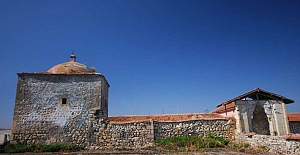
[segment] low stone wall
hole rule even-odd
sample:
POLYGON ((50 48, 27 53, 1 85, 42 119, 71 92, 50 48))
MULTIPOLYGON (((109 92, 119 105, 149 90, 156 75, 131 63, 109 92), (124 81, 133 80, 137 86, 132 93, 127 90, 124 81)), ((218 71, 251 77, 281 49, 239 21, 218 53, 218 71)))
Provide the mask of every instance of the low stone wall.
POLYGON ((196 135, 204 136, 207 133, 212 133, 217 136, 220 136, 225 138, 229 138, 232 134, 234 130, 232 121, 231 121, 225 119, 221 120, 196 120, 177 122, 157 122, 149 120, 150 121, 136 122, 126 123, 122 124, 112 123, 103 120, 95 121, 91 124, 90 130, 89 141, 89 149, 103 149, 116 148, 131 147, 136 148, 140 147, 151 146, 155 139, 157 140, 173 136, 196 135))
POLYGON ((282 154, 282 153, 287 154, 285 153, 292 154, 300 154, 300 141, 290 140, 286 140, 285 141, 284 136, 279 136, 261 135, 254 135, 251 137, 250 137, 243 135, 237 135, 236 138, 236 142, 239 143, 247 143, 251 145, 252 146, 264 146, 270 149, 269 152, 277 153, 282 154))
POLYGON ((289 122, 290 132, 295 134, 299 134, 300 132, 300 122, 289 122))
POLYGON ((151 146, 154 141, 173 136, 195 135, 199 136, 203 136, 207 133, 211 133, 217 136, 232 139, 235 129, 235 120, 230 120, 215 114, 193 114, 171 115, 141 116, 128 116, 112 117, 108 119, 102 119, 95 115, 93 111, 89 111, 89 114, 84 115, 84 118, 88 117, 88 121, 74 119, 66 125, 62 127, 58 126, 51 128, 45 128, 38 122, 33 123, 41 125, 37 127, 25 126, 26 129, 32 129, 30 130, 26 130, 21 133, 14 133, 14 138, 25 144, 35 144, 39 143, 43 144, 47 144, 59 142, 72 143, 77 144, 92 149, 111 149, 128 147, 132 148, 136 148, 148 146, 151 146), (76 122, 80 122, 81 123, 76 125, 76 122))
POLYGON ((100 124, 96 124, 96 128, 95 133, 96 141, 90 142, 90 148, 93 149, 118 148, 127 147, 139 147, 148 146, 152 144, 154 138, 153 135, 153 124, 150 122, 139 122, 135 123, 117 124, 112 124, 104 122, 100 124))
POLYGON ((154 136, 155 140, 160 139, 166 138, 172 136, 196 135, 203 136, 207 133, 212 133, 216 136, 227 138, 235 131, 232 130, 232 124, 230 124, 230 121, 226 120, 191 120, 193 121, 177 122, 155 122, 154 125, 154 136))

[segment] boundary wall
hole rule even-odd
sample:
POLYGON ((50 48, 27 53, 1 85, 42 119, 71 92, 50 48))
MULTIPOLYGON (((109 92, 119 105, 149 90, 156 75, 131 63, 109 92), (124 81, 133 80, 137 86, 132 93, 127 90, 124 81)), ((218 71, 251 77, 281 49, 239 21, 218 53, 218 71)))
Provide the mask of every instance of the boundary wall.
POLYGON ((121 148, 128 147, 139 148, 143 147, 152 146, 154 141, 173 136, 195 135, 202 136, 208 133, 212 133, 216 136, 225 137, 223 138, 232 139, 233 135, 234 135, 235 125, 233 121, 223 118, 225 119, 201 120, 191 120, 172 122, 162 122, 150 120, 146 121, 126 122, 111 122, 103 120, 91 121, 91 131, 89 136, 89 143, 88 147, 91 149, 102 149, 121 148))
POLYGON ((281 154, 300 154, 300 141, 294 140, 290 140, 286 138, 288 136, 280 136, 260 135, 253 135, 247 136, 243 134, 237 134, 235 138, 235 142, 238 143, 247 143, 251 145, 252 146, 263 147, 267 147, 269 150, 270 148, 269 152, 281 154))

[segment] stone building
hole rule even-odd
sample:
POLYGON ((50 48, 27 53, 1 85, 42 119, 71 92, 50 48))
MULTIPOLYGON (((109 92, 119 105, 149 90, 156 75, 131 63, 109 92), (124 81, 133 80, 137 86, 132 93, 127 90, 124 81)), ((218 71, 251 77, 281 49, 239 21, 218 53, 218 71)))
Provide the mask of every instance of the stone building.
POLYGON ((263 90, 259 88, 250 91, 237 97, 220 104, 217 107, 217 109, 213 110, 212 113, 217 113, 222 115, 226 117, 234 117, 236 120, 236 133, 245 133, 254 132, 258 134, 265 135, 275 135, 273 136, 282 135, 286 135, 290 133, 289 122, 286 111, 286 104, 294 103, 294 101, 280 95, 263 90))
POLYGON ((36 143, 70 142, 82 145, 86 145, 89 134, 89 118, 92 117, 98 119, 106 119, 108 116, 108 90, 110 85, 102 74, 96 73, 94 68, 90 68, 83 64, 76 62, 76 56, 72 54, 69 62, 65 62, 54 66, 46 72, 17 73, 18 79, 12 129, 12 140, 27 144, 36 143))
MULTIPOLYGON (((196 135, 203 136, 209 133, 236 141, 236 135, 244 135, 238 133, 244 133, 255 132, 259 134, 254 136, 255 143, 259 140, 263 142, 270 142, 264 145, 273 148, 273 142, 279 137, 281 148, 284 152, 298 153, 300 149, 300 142, 292 142, 284 140, 282 136, 276 136, 290 134, 289 122, 293 119, 287 116, 286 111, 285 104, 293 103, 294 101, 283 96, 268 92, 258 88, 218 105, 218 107, 212 113, 204 114, 181 114, 159 115, 131 116, 112 116, 108 117, 108 90, 110 86, 105 78, 102 74, 96 72, 94 68, 90 68, 83 64, 76 62, 76 56, 72 54, 69 62, 65 62, 54 66, 46 72, 18 73, 18 80, 14 112, 12 129, 10 138, 7 133, 8 140, 28 144, 46 144, 60 142, 77 144, 92 149, 102 149, 131 147, 136 148, 148 146, 152 146, 154 141, 172 136, 196 135), (265 137, 259 138, 262 134, 275 136, 267 136, 270 140, 265 137)), ((297 119, 294 119, 293 132, 299 132, 299 116, 297 113, 297 119)))

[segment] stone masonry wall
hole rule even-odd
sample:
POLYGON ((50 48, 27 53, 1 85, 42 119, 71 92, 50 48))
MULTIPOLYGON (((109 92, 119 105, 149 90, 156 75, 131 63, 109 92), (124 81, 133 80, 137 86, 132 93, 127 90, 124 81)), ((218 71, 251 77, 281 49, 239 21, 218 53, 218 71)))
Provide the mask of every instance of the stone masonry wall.
POLYGON ((99 120, 97 124, 93 124, 94 130, 95 141, 90 141, 89 145, 91 149, 99 149, 112 148, 133 147, 143 147, 148 146, 152 144, 154 138, 153 135, 152 123, 150 122, 138 122, 134 123, 118 124, 112 124, 99 120))
POLYGON ((289 122, 290 132, 296 134, 300 134, 300 122, 289 122))
POLYGON ((148 121, 138 122, 119 124, 112 124, 108 122, 101 120, 93 120, 93 131, 95 131, 93 134, 94 140, 90 141, 89 145, 91 149, 117 148, 128 147, 140 147, 151 146, 154 141, 172 136, 196 135, 203 136, 209 132, 221 137, 228 138, 231 136, 234 131, 234 125, 231 121, 225 120, 198 120, 178 122, 158 122, 148 121))
POLYGON ((287 154, 285 153, 292 154, 300 154, 300 141, 289 140, 285 140, 284 137, 285 136, 279 136, 261 135, 254 135, 251 137, 246 136, 242 134, 238 135, 236 135, 236 139, 235 142, 240 143, 247 143, 253 146, 264 146, 270 149, 269 152, 283 154, 287 154))
POLYGON ((101 107, 101 92, 103 91, 101 85, 105 82, 100 75, 66 75, 20 74, 18 81, 16 98, 13 121, 12 136, 12 140, 27 144, 38 143, 47 143, 64 142, 75 143, 83 146, 87 145, 88 132, 89 128, 88 123, 90 112, 94 107, 94 115, 97 115, 97 118, 105 117, 107 109, 97 109, 95 113, 95 107, 101 107), (62 98, 66 98, 67 102, 63 105, 62 98))
POLYGON ((233 134, 234 130, 233 129, 233 122, 226 120, 191 120, 193 121, 177 122, 155 122, 154 125, 154 129, 155 135, 154 133, 155 140, 159 139, 163 139, 171 136, 196 135, 203 136, 208 133, 212 133, 216 136, 218 136, 226 138, 230 138, 229 136, 233 134))

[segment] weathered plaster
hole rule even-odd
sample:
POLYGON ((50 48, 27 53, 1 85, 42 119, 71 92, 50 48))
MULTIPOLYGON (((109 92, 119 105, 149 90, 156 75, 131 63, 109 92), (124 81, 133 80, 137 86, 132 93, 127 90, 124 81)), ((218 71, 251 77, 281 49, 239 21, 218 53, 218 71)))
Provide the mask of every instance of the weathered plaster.
MULTIPOLYGON (((253 124, 252 124, 256 106, 260 106, 263 107, 265 114, 266 114, 269 126, 270 134, 273 135, 285 135, 289 133, 288 127, 288 123, 286 114, 284 111, 284 107, 285 107, 283 102, 272 100, 265 101, 261 100, 257 101, 251 100, 252 101, 246 100, 238 100, 240 101, 236 101, 236 109, 233 114, 236 119, 237 117, 237 132, 240 133, 244 132, 245 133, 253 132, 254 131, 253 126, 253 124)), ((261 118, 264 117, 263 115, 261 116, 256 116, 261 118)), ((266 132, 260 131, 264 134, 266 132)))
POLYGON ((0 145, 4 144, 6 142, 10 141, 11 131, 12 130, 0 130, 0 145))

